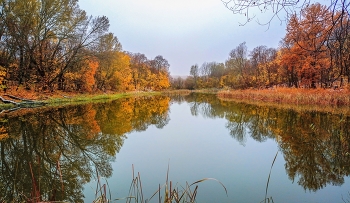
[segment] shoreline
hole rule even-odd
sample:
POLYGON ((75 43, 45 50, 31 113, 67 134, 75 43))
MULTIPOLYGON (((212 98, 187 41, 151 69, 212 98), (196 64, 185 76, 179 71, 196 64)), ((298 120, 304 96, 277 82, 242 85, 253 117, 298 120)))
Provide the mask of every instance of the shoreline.
MULTIPOLYGON (((17 93, 8 93, 0 95, 2 97, 7 97, 3 95, 10 95, 26 99, 30 99, 36 103, 42 103, 42 106, 58 106, 76 104, 88 103, 95 102, 112 100, 134 96, 160 95, 160 92, 145 92, 139 91, 122 93, 114 92, 103 93, 103 92, 91 94, 87 93, 76 93, 60 92, 44 94, 38 94, 29 91, 24 93, 23 92, 17 93)), ((0 103, 0 109, 4 109, 4 110, 12 108, 17 106, 13 104, 0 103)), ((12 100, 19 103, 17 104, 22 104, 21 101, 12 100)), ((30 107, 30 102, 29 105, 30 107)))
MULTIPOLYGON (((264 89, 260 90, 256 89, 238 90, 213 90, 209 89, 199 90, 178 90, 154 91, 148 92, 142 91, 124 92, 126 93, 114 92, 78 93, 68 92, 62 92, 58 91, 53 93, 39 93, 27 91, 11 92, 5 93, 23 98, 33 100, 37 102, 42 102, 47 106, 57 106, 71 104, 76 104, 93 102, 97 102, 103 100, 111 100, 134 96, 160 95, 183 94, 187 94, 194 92, 216 94, 219 99, 259 105, 266 105, 278 107, 293 108, 299 109, 301 108, 308 109, 325 110, 329 112, 335 109, 347 109, 350 105, 350 90, 346 89, 339 89, 335 90, 331 89, 307 89, 285 88, 275 88, 271 89, 264 89)), ((7 109, 15 106, 16 105, 0 103, 0 109, 7 109)))

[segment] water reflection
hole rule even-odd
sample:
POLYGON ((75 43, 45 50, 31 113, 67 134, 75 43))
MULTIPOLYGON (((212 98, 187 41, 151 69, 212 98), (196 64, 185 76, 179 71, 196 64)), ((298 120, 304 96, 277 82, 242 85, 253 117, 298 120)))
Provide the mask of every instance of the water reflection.
POLYGON ((79 202, 83 201, 82 186, 97 174, 108 178, 112 173, 111 162, 115 159, 126 138, 126 134, 135 131, 143 131, 152 125, 161 129, 169 123, 169 109, 170 101, 179 103, 188 102, 192 116, 202 116, 206 118, 221 118, 227 120, 226 127, 230 135, 244 146, 248 136, 261 143, 269 139, 276 140, 285 160, 285 169, 290 179, 299 183, 304 189, 315 191, 328 185, 340 185, 344 183, 344 177, 349 175, 350 169, 350 117, 346 115, 340 115, 318 112, 298 112, 288 109, 280 109, 219 100, 215 95, 207 94, 191 94, 186 96, 175 96, 170 98, 165 96, 126 98, 103 104, 91 104, 58 108, 47 108, 36 110, 23 110, 0 116, 0 165, 1 169, 0 180, 0 201, 26 201, 34 199, 79 202))
POLYGON ((1 159, 0 164, 1 169, 0 180, 0 201, 39 201, 43 200, 79 202, 83 202, 82 185, 89 181, 97 173, 104 177, 109 177, 112 173, 111 163, 123 144, 126 133, 145 130, 149 125, 154 125, 158 128, 165 126, 169 121, 168 111, 169 107, 169 98, 161 96, 155 97, 127 98, 104 104, 74 106, 62 108, 50 108, 46 109, 17 111, 10 114, 2 115, 0 122, 0 155, 1 159))
POLYGON ((285 166, 288 176, 292 181, 297 180, 300 185, 306 190, 316 191, 328 185, 342 185, 344 182, 344 177, 349 175, 350 169, 350 116, 310 111, 297 112, 289 109, 279 109, 270 107, 253 105, 218 100, 215 95, 193 94, 185 97, 185 101, 189 102, 192 115, 196 116, 200 114, 205 117, 214 118, 225 118, 227 122, 226 126, 229 131, 231 136, 243 145, 248 136, 259 142, 262 142, 268 139, 275 139, 278 143, 286 162, 285 166))

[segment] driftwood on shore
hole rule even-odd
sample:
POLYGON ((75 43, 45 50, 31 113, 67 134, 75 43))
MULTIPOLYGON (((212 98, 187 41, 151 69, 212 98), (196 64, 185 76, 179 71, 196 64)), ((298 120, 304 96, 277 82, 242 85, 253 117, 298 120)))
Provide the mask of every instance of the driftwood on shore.
MULTIPOLYGON (((15 108, 11 109, 10 110, 10 111, 14 111, 23 108, 33 108, 45 105, 46 104, 45 102, 32 100, 27 99, 18 97, 11 95, 6 94, 2 96, 4 96, 5 97, 0 96, 0 99, 3 103, 8 104, 12 104, 16 106, 15 108), (11 99, 17 100, 17 101, 16 101, 11 100, 3 98, 6 97, 7 97, 11 99), (21 102, 17 102, 19 100, 21 102)), ((4 111, 0 112, 3 113, 4 111)), ((6 111, 8 111, 7 109, 6 111)))
POLYGON ((36 101, 27 99, 14 96, 12 95, 6 94, 3 96, 6 96, 12 99, 21 100, 22 101, 29 102, 33 102, 34 103, 38 101, 36 101))
POLYGON ((0 96, 0 100, 4 103, 9 103, 17 105, 18 105, 20 104, 16 102, 11 100, 7 100, 0 96))

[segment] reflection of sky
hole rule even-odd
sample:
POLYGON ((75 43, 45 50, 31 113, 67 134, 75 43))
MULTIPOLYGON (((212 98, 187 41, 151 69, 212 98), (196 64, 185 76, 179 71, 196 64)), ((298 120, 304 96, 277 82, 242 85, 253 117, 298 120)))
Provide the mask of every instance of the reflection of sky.
MULTIPOLYGON (((170 71, 172 75, 189 75, 189 70, 191 65, 214 61, 219 62, 224 62, 228 57, 229 52, 246 40, 249 51, 260 45, 264 45, 277 48, 280 40, 285 35, 285 24, 280 25, 280 21, 276 19, 269 28, 266 26, 260 26, 256 22, 252 22, 244 26, 239 26, 239 23, 244 23, 245 19, 244 15, 234 15, 222 4, 221 0, 179 0, 175 1, 165 0, 116 0, 80 0, 79 4, 82 9, 86 10, 89 15, 97 16, 106 15, 110 20, 110 31, 114 33, 119 39, 123 45, 123 49, 127 51, 144 53, 150 59, 158 55, 161 55, 168 60, 171 66, 170 71)), ((257 12, 250 11, 259 17, 260 22, 266 23, 270 17, 269 13, 262 14, 257 12)))
MULTIPOLYGON (((226 187, 228 191, 228 198, 220 185, 214 181, 199 183, 198 202, 260 202, 264 199, 267 180, 272 161, 278 149, 276 142, 270 139, 265 142, 260 143, 248 137, 244 147, 232 138, 224 125, 228 122, 224 119, 215 119, 205 118, 200 115, 195 117, 191 115, 189 106, 186 102, 181 104, 172 104, 170 111, 170 122, 162 130, 151 126, 144 132, 128 134, 123 146, 117 155, 116 162, 112 164, 114 168, 113 175, 108 181, 112 194, 112 198, 119 198, 127 196, 132 177, 132 163, 135 167, 135 172, 140 172, 145 197, 149 198, 157 189, 159 185, 165 182, 168 162, 170 166, 169 179, 182 186, 186 186, 186 180, 190 183, 205 178, 215 178, 221 181, 226 187)), ((275 202, 342 202, 341 195, 346 199, 350 185, 347 177, 342 187, 328 186, 317 193, 306 191, 294 181, 289 180, 284 167, 285 162, 280 151, 272 170, 268 193, 268 197, 272 196, 275 202)), ((92 202, 92 189, 86 186, 87 196, 86 202, 92 202)), ((154 202, 159 201, 153 198, 154 202)))

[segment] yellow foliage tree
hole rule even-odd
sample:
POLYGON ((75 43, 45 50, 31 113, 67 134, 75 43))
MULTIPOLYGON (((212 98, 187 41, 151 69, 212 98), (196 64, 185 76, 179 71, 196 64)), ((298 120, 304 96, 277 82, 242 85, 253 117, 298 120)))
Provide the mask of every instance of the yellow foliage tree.
POLYGON ((100 65, 96 73, 96 77, 97 83, 98 88, 105 91, 109 90, 116 91, 124 91, 131 90, 132 86, 132 73, 129 65, 130 63, 130 57, 126 54, 122 52, 118 51, 114 51, 107 54, 108 58, 106 59, 100 59, 100 65))

